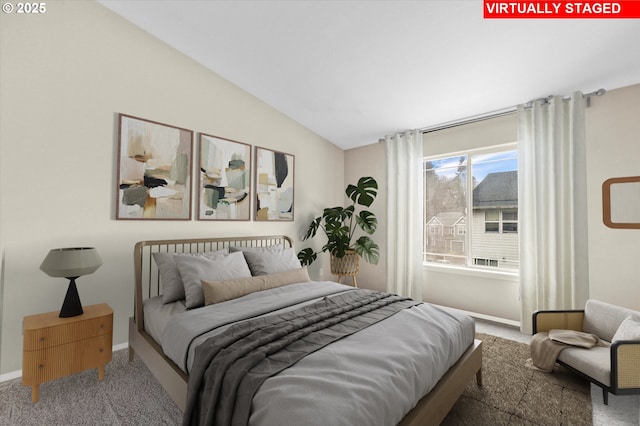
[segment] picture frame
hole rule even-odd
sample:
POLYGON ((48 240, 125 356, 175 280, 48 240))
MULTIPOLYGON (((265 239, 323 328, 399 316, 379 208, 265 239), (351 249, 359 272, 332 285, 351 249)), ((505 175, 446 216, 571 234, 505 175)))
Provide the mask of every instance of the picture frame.
POLYGON ((255 196, 254 217, 256 221, 294 221, 295 167, 295 159, 294 155, 261 147, 255 147, 255 196))
POLYGON ((633 176, 631 177, 621 177, 608 179, 602 184, 603 208, 603 221, 606 226, 610 228, 623 229, 640 229, 640 176, 633 176))
POLYGON ((119 122, 118 139, 118 164, 117 181, 116 220, 192 220, 192 173, 193 131, 162 123, 120 113, 118 118, 119 122))
POLYGON ((251 156, 252 146, 242 142, 207 134, 199 133, 199 163, 198 220, 226 220, 249 221, 251 217, 251 156))

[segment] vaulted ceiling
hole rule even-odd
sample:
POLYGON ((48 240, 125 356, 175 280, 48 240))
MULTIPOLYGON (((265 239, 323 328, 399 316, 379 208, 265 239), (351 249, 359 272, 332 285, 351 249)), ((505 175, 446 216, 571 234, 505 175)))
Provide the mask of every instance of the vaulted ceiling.
POLYGON ((214 1, 141 1, 97 0, 105 6, 343 149, 374 143, 384 135, 407 129, 427 127, 512 106, 535 98, 581 90, 586 93, 602 88, 609 90, 640 82, 640 21, 629 19, 567 19, 488 20, 483 18, 483 1, 396 1, 373 0, 337 1, 306 0, 214 1))

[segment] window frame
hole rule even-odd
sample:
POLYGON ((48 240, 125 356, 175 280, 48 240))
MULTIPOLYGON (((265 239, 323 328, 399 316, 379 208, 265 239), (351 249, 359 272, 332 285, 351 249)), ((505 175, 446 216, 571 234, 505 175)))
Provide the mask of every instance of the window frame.
MULTIPOLYGON (((456 230, 455 235, 462 235, 457 232, 458 226, 464 226, 465 230, 464 237, 464 245, 469 248, 465 255, 466 261, 464 265, 454 264, 444 264, 423 260, 423 268, 427 270, 431 269, 436 270, 446 269, 464 271, 471 273, 493 274, 496 276, 519 276, 519 270, 515 269, 492 266, 475 265, 472 249, 473 205, 473 163, 471 158, 479 155, 518 150, 518 142, 512 142, 501 144, 485 147, 432 155, 422 157, 423 164, 429 161, 453 157, 467 156, 467 171, 466 175, 467 185, 467 200, 466 200, 468 212, 463 225, 455 225, 456 230)), ((518 212, 517 206, 515 209, 499 209, 498 224, 498 233, 503 234, 503 219, 502 212, 508 210, 514 210, 518 212)), ((506 231, 510 234, 514 233, 519 234, 519 215, 517 220, 510 223, 516 222, 517 231, 506 231)), ((426 255, 423 241, 423 259, 426 255)), ((426 169, 423 169, 423 176, 426 176, 426 169)), ((423 220, 426 228, 426 216, 423 220)), ((426 190, 426 179, 425 181, 425 192, 426 190)))

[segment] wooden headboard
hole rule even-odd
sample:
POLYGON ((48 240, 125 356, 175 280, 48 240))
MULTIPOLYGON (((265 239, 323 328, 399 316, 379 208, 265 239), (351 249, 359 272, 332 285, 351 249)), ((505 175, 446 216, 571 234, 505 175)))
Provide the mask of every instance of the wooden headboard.
POLYGON ((292 247, 293 243, 289 237, 281 235, 269 236, 235 237, 211 238, 175 239, 143 241, 136 243, 134 250, 134 265, 135 283, 134 306, 134 319, 138 330, 142 331, 144 327, 143 306, 143 300, 163 294, 157 267, 152 255, 157 252, 180 253, 194 253, 218 250, 228 247, 261 247, 282 244, 286 247, 292 247))

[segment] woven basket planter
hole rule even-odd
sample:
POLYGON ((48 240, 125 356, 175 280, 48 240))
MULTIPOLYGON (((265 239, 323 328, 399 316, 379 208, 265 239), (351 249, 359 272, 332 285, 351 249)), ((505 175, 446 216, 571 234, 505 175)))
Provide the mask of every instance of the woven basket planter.
POLYGON ((347 276, 354 277, 354 284, 355 282, 355 277, 359 272, 359 266, 360 256, 353 250, 348 250, 345 255, 341 258, 336 257, 331 254, 330 259, 331 273, 339 277, 338 282, 341 282, 341 277, 347 276))

